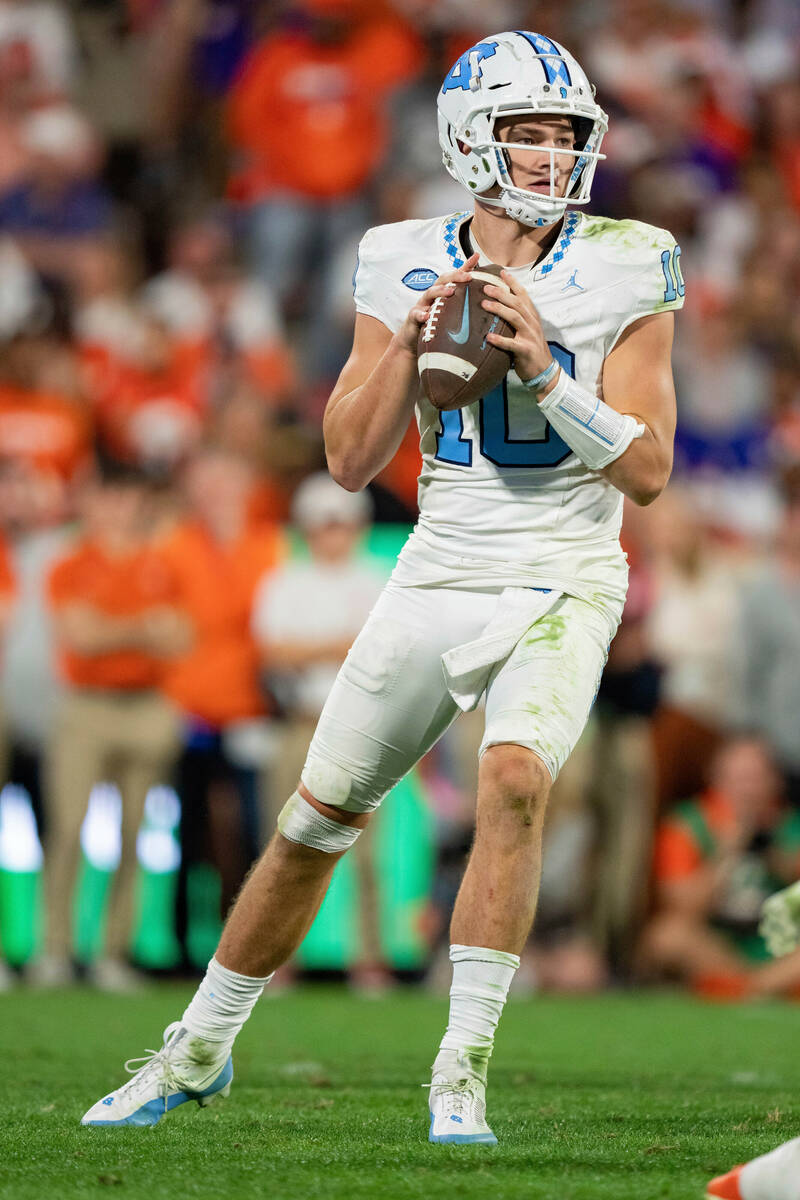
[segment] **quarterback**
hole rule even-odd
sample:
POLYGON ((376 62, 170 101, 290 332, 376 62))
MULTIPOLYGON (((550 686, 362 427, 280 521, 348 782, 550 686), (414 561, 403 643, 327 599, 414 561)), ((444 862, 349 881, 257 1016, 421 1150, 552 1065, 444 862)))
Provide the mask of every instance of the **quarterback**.
POLYGON ((314 919, 337 861, 352 845, 381 801, 463 711, 485 701, 486 723, 480 754, 475 841, 452 917, 450 1017, 432 1068, 429 1139, 433 1142, 495 1144, 484 1110, 487 1068, 506 996, 534 917, 539 877, 543 815, 550 787, 584 727, 625 599, 627 570, 619 539, 623 497, 646 505, 663 490, 671 470, 676 405, 670 363, 674 311, 684 302, 679 250, 669 233, 634 221, 614 221, 584 214, 608 121, 581 66, 565 48, 540 34, 517 31, 489 36, 462 55, 447 75, 438 97, 439 136, 446 168, 470 196, 470 208, 447 216, 369 229, 362 241, 354 281, 357 313, 353 349, 325 409, 324 432, 330 473, 348 491, 362 488, 391 460, 415 411, 424 461, 419 483, 420 517, 381 596, 341 669, 312 740, 300 782, 280 815, 277 831, 232 910, 204 980, 180 1020, 167 1028, 163 1044, 125 1084, 96 1103, 82 1119, 88 1125, 150 1124, 190 1098, 205 1104, 230 1090, 232 1044, 274 970, 294 952, 314 919), (505 268, 495 284, 484 284, 482 305, 512 328, 489 338, 514 359, 506 380, 487 395, 462 409, 439 413, 420 392, 416 341, 435 304, 485 263, 505 268))

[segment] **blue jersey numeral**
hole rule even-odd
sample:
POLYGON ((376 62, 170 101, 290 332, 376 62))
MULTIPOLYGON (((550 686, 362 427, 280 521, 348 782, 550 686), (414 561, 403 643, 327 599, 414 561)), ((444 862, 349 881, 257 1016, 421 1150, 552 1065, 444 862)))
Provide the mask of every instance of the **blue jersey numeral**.
POLYGON ((441 433, 436 434, 437 444, 436 459, 453 465, 466 466, 472 466, 472 439, 464 436, 463 410, 453 410, 440 412, 441 433))
MULTIPOLYGON (((507 388, 505 380, 479 401, 480 453, 485 459, 501 467, 550 468, 558 466, 572 451, 548 423, 541 439, 514 440, 510 438, 507 388)), ((436 459, 453 465, 472 466, 472 440, 464 431, 463 409, 440 413, 441 433, 437 434, 437 446, 436 459)), ((550 342, 549 346, 554 358, 571 377, 575 378, 575 355, 559 344, 550 342)))
POLYGON ((678 297, 685 297, 685 285, 680 262, 681 256, 681 249, 679 245, 676 245, 673 251, 672 262, 673 273, 675 276, 677 287, 678 297))
POLYGON ((666 285, 664 299, 665 303, 673 302, 679 297, 685 297, 685 286, 680 265, 681 249, 677 244, 672 251, 664 250, 661 255, 661 263, 666 285))

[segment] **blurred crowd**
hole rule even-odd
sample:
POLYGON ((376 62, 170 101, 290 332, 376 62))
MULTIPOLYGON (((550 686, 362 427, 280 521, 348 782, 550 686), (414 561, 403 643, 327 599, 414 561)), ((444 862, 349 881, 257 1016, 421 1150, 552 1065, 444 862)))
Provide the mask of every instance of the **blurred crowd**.
MULTIPOLYGON (((325 479, 320 415, 349 347, 353 318, 350 283, 358 240, 368 225, 462 210, 465 196, 441 169, 434 100, 444 73, 464 49, 492 29, 535 28, 568 45, 585 66, 611 119, 591 209, 668 227, 680 242, 688 295, 674 347, 679 419, 674 483, 652 509, 627 512, 623 536, 631 564, 631 593, 589 729, 554 791, 540 919, 527 964, 531 986, 582 989, 633 979, 683 978, 708 995, 798 991, 800 968, 762 966, 755 926, 761 896, 800 872, 800 7, 792 0, 237 0, 0 0, 0 625, 4 642, 1 774, 31 794, 45 850, 46 941, 27 974, 38 983, 62 983, 73 974, 70 905, 80 854, 80 827, 93 783, 114 781, 123 793, 122 846, 102 957, 90 968, 98 986, 126 987, 138 829, 149 788, 172 781, 181 799, 182 867, 174 920, 185 939, 191 864, 213 862, 226 909, 291 787, 326 691, 382 580, 358 551, 368 522, 414 522, 418 460, 415 429, 365 496, 351 497, 325 479)), ((419 770, 436 822, 438 867, 423 929, 434 963, 471 833, 476 727, 465 717, 419 770)), ((364 978, 385 983, 369 839, 359 842, 364 978)))

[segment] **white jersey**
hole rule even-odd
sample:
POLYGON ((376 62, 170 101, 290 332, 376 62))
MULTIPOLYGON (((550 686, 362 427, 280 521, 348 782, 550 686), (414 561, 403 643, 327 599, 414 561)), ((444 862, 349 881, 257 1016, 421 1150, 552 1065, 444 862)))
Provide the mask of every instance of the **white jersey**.
MULTIPOLYGON (((511 370, 503 384, 479 401, 459 411, 439 413, 421 393, 416 408, 423 462, 419 483, 420 519, 399 559, 394 578, 401 585, 435 584, 474 588, 517 586, 551 587, 604 606, 620 606, 625 594, 628 567, 619 542, 623 496, 603 475, 586 467, 550 426, 533 397, 511 370)), ((554 357, 587 390, 602 397, 602 364, 627 326, 644 315, 682 307, 684 290, 679 261, 680 251, 669 232, 635 221, 617 221, 568 211, 560 234, 547 256, 535 265, 513 269, 535 304, 554 357)), ((469 212, 441 218, 407 221, 368 230, 361 242, 354 283, 356 310, 380 320, 393 333, 400 328, 415 300, 440 275, 464 264, 469 212)))

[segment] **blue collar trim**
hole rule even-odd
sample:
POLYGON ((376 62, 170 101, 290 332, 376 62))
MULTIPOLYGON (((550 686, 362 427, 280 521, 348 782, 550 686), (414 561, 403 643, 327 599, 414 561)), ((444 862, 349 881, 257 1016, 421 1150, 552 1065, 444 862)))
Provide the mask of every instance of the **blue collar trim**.
POLYGON ((451 214, 445 221, 443 231, 444 247, 454 269, 462 267, 465 261, 458 238, 459 228, 465 219, 473 215, 469 210, 451 214))
MULTIPOLYGON (((573 209, 566 213, 560 235, 550 252, 533 270, 533 279, 546 278, 564 258, 577 232, 581 219, 581 213, 573 209)), ((470 211, 456 212, 445 219, 443 230, 443 237, 445 250, 454 270, 462 267, 465 261, 458 237, 460 228, 464 221, 473 215, 470 211)))
POLYGON ((542 262, 537 265, 533 273, 533 279, 540 279, 548 276, 564 258, 574 238, 580 224, 581 212, 574 210, 569 210, 566 214, 561 232, 557 241, 549 253, 542 262))

